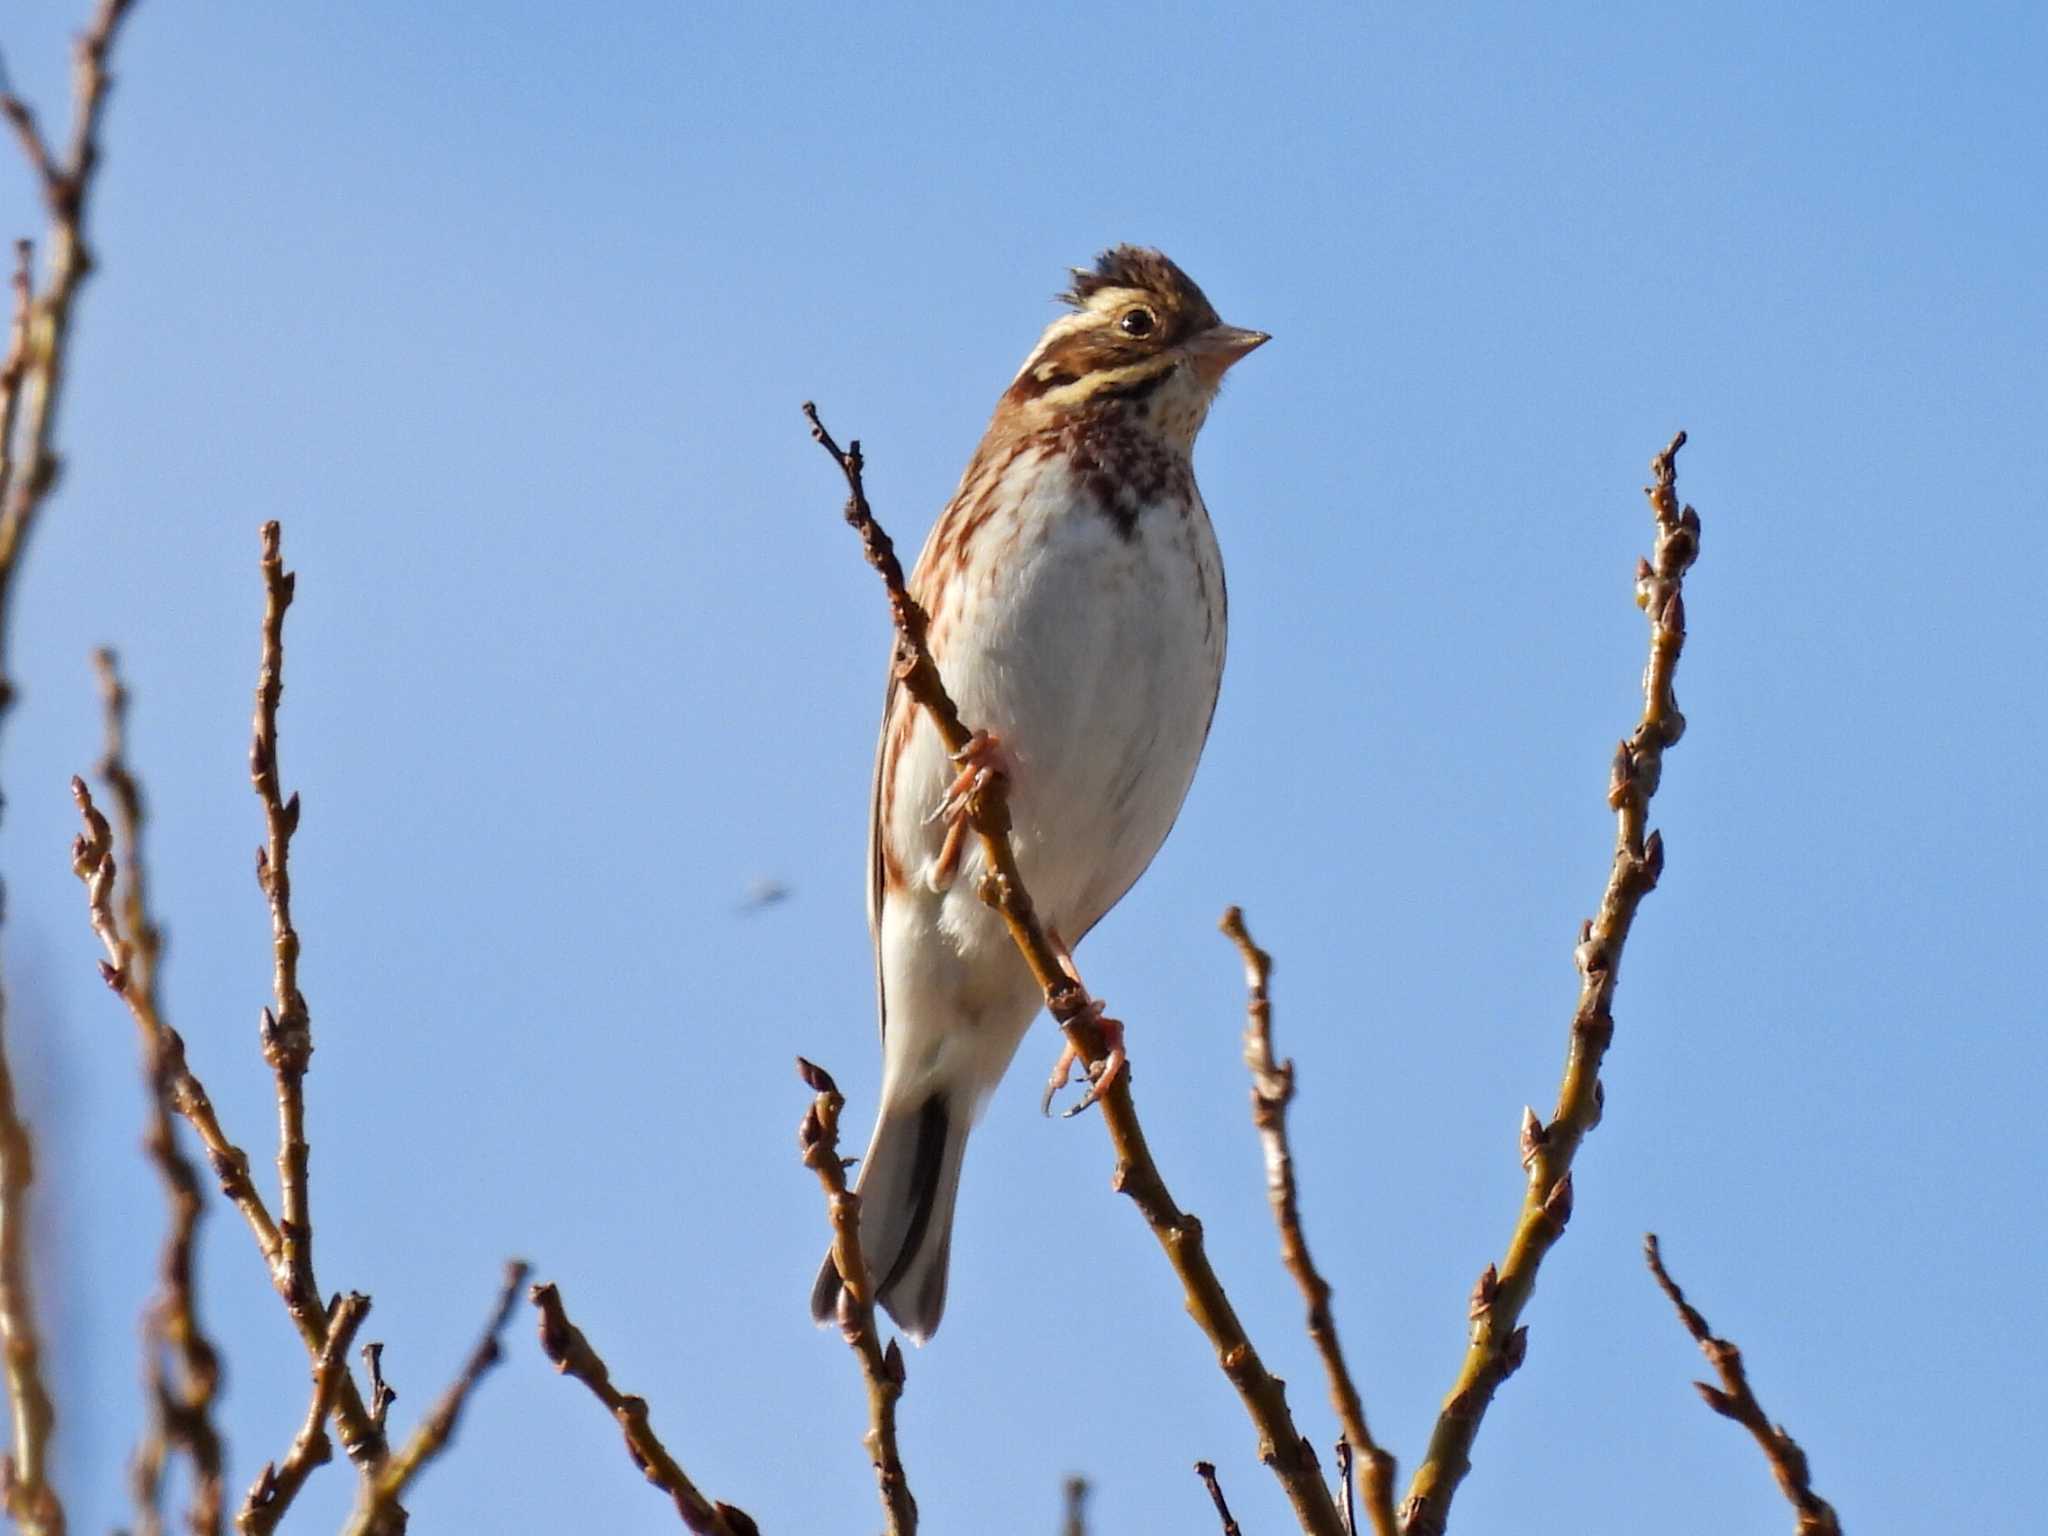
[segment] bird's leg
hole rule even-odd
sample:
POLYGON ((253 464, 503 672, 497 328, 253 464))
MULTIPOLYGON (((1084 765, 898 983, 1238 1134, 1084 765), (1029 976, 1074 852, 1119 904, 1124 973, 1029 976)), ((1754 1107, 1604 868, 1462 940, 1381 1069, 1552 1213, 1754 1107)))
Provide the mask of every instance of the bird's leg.
MULTIPOLYGON (((1101 1064, 1086 1068, 1092 1085, 1080 1101, 1063 1113, 1063 1118, 1071 1118, 1096 1103, 1124 1069, 1127 1059, 1124 1047, 1124 1027, 1121 1021, 1106 1016, 1102 1000, 1090 998, 1076 1021, 1092 1022, 1103 1034, 1108 1050, 1101 1064)), ((1068 1036, 1049 1079, 1042 1101, 1042 1113, 1049 1115, 1051 1101, 1065 1086, 1073 1066, 1084 1058, 1068 1036)), ((1044 930, 1065 975, 1087 995, 1069 949, 1055 925, 1047 923, 1044 930)))
POLYGON ((965 850, 975 797, 998 777, 1009 777, 1010 763, 998 737, 986 731, 977 731, 951 759, 958 767, 958 773, 935 808, 926 818, 926 823, 943 820, 948 830, 939 855, 932 868, 928 883, 934 891, 946 891, 955 877, 965 850))

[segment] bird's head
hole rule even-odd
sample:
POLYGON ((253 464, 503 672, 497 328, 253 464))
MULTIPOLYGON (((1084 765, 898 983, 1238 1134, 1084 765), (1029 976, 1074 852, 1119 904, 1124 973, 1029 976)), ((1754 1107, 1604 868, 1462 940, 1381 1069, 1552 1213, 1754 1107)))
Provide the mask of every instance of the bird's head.
POLYGON ((1229 367, 1269 339, 1268 334, 1223 323, 1202 291, 1175 263, 1156 250, 1126 245, 1102 253, 1092 271, 1074 270, 1072 287, 1060 296, 1073 310, 1049 326, 1003 397, 1002 408, 1035 423, 1066 415, 1120 408, 1145 416, 1161 431, 1192 441, 1229 367))

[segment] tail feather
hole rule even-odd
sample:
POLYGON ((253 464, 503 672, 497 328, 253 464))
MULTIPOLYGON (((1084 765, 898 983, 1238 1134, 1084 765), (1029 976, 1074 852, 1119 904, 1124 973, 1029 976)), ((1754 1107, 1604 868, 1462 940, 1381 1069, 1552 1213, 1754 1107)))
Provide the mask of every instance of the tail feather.
MULTIPOLYGON (((922 1343, 935 1333, 944 1308, 952 1222, 970 1116, 939 1092, 911 1106, 885 1106, 860 1171, 861 1246, 870 1273, 878 1276, 877 1299, 912 1341, 922 1343)), ((832 1255, 828 1252, 812 1292, 812 1315, 821 1325, 834 1319, 843 1283, 832 1255)))

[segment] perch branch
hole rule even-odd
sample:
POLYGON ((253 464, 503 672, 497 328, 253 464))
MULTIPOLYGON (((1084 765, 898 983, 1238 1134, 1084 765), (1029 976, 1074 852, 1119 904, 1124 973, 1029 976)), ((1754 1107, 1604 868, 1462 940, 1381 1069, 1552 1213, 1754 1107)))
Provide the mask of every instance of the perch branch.
POLYGON ((838 1316, 842 1333, 860 1361, 868 1396, 870 1425, 863 1442, 871 1456, 890 1536, 913 1536, 919 1515, 901 1460, 896 1431, 896 1405, 904 1386, 905 1369, 899 1345, 893 1338, 884 1350, 875 1321, 872 1279, 861 1251, 859 1235, 859 1196, 848 1187, 838 1148, 838 1123, 844 1100, 828 1072, 799 1057, 798 1072, 816 1096, 798 1130, 803 1163, 817 1173, 826 1195, 833 1234, 832 1257, 843 1280, 838 1316))
MULTIPOLYGON (((1282 1381, 1265 1369, 1208 1258, 1199 1219, 1177 1207, 1151 1154, 1136 1113, 1126 1070, 1099 1099, 1117 1161, 1111 1187, 1133 1199, 1181 1282, 1189 1311, 1217 1351, 1219 1363, 1244 1403, 1259 1437, 1259 1454, 1278 1478, 1304 1530, 1315 1536, 1337 1536, 1342 1524, 1312 1448, 1293 1423, 1282 1381)), ((1064 971, 1021 879, 1010 839, 1011 821, 1004 781, 998 775, 969 798, 968 814, 988 865, 980 895, 1000 913, 1062 1031, 1093 1069, 1103 1066, 1108 1052, 1086 989, 1064 971)), ((891 540, 875 519, 864 490, 862 453, 856 440, 842 450, 825 429, 812 403, 803 407, 814 438, 836 462, 849 488, 844 514, 885 585, 895 633, 894 675, 930 718, 949 753, 958 753, 972 737, 944 683, 928 643, 928 617, 909 591, 891 540)))
POLYGON ((1739 1348, 1732 1341, 1712 1335, 1705 1318, 1688 1301, 1663 1264, 1657 1236, 1648 1233, 1644 1240, 1646 1264, 1687 1330, 1721 1378, 1720 1389, 1696 1380, 1694 1386, 1710 1409, 1748 1429, 1762 1449, 1778 1485, 1797 1514, 1797 1536, 1842 1536, 1839 1521, 1834 1509, 1811 1488, 1807 1456, 1783 1426, 1771 1423, 1751 1389, 1739 1348))
POLYGON ((1664 751, 1680 739, 1684 726, 1671 686, 1686 634, 1682 582, 1698 551, 1701 522, 1677 497, 1675 456, 1686 440, 1683 431, 1651 462, 1655 482, 1646 491, 1657 527, 1652 558, 1637 563, 1636 598, 1649 620, 1649 654, 1640 719, 1613 759, 1606 803, 1618 817, 1611 869, 1598 911, 1582 928, 1574 955, 1581 982, 1557 1106, 1547 1127, 1525 1110, 1521 1146, 1528 1177, 1523 1205, 1506 1256, 1483 1272, 1471 1298, 1469 1346, 1456 1381, 1442 1408, 1401 1512, 1407 1536, 1442 1536, 1456 1487, 1469 1470, 1471 1448, 1493 1393, 1524 1359, 1528 1332, 1519 1320, 1531 1296, 1542 1260, 1564 1231, 1572 1206, 1572 1162, 1584 1137, 1601 1116, 1604 1093, 1598 1074, 1613 1033, 1612 1003, 1622 954, 1639 902, 1655 887, 1663 866, 1662 836, 1646 827, 1648 806, 1659 784, 1664 751))
MULTIPOLYGON (((149 1102, 144 1148, 159 1173, 170 1217, 159 1263, 159 1287, 142 1314, 147 1427, 131 1461, 131 1480, 137 1511, 137 1536, 156 1536, 162 1529, 162 1493, 171 1450, 181 1449, 192 1462, 193 1476, 186 1525, 197 1536, 214 1536, 223 1528, 224 1448, 212 1414, 220 1383, 220 1357, 199 1322, 194 1270, 197 1230, 205 1210, 199 1173, 180 1145, 175 1123, 176 1078, 159 1029, 139 1030, 149 1102)), ((119 863, 126 878, 117 881, 120 922, 129 937, 129 982, 146 1001, 147 1016, 161 1018, 158 983, 163 937, 149 910, 142 845, 146 814, 142 790, 126 758, 127 692, 113 652, 101 648, 93 657, 103 707, 104 747, 98 770, 113 800, 119 863)))
POLYGON ((281 1462, 267 1463, 251 1488, 236 1521, 241 1536, 270 1536, 313 1471, 331 1460, 333 1452, 326 1428, 344 1379, 348 1376, 347 1353, 370 1308, 370 1298, 354 1292, 338 1299, 328 1320, 327 1337, 312 1367, 313 1392, 306 1419, 281 1462))
POLYGON ((1328 1377, 1331 1399, 1344 1433, 1340 1463, 1341 1504, 1349 1505, 1349 1462, 1353 1448, 1364 1458, 1362 1478, 1367 1514, 1375 1536, 1398 1536, 1393 1503, 1394 1459, 1370 1435, 1361 1398, 1342 1353, 1330 1303, 1331 1287, 1315 1267, 1303 1230, 1286 1116, 1295 1092, 1294 1063, 1277 1061, 1273 1053, 1270 992, 1271 956, 1253 942, 1240 908, 1233 906, 1225 912, 1219 928, 1235 945, 1244 963, 1248 998, 1242 1057, 1252 1077, 1252 1117, 1263 1147, 1269 1199, 1279 1233, 1283 1262, 1307 1302, 1307 1329, 1328 1377))
MULTIPOLYGON (((109 82, 106 61, 129 0, 102 0, 74 53, 72 140, 62 163, 53 157, 26 103, 9 89, 0 91, 0 115, 8 119, 44 192, 50 215, 48 276, 40 293, 33 286, 28 242, 18 242, 7 353, 0 361, 0 720, 15 696, 9 668, 13 599, 29 532, 58 474, 55 427, 74 301, 91 264, 84 237, 86 203, 97 159, 97 129, 109 82)), ((33 1177, 31 1135, 18 1110, 13 1080, 0 1037, 0 1348, 12 1413, 13 1451, 0 1462, 0 1506, 30 1536, 63 1536, 63 1506, 48 1479, 48 1445, 56 1414, 42 1377, 40 1341, 30 1289, 28 1193, 33 1177)))
POLYGON ((406 1518, 396 1504, 412 1481, 450 1443, 467 1400, 487 1372, 503 1358, 500 1340, 530 1268, 521 1261, 507 1263, 504 1281, 485 1328, 458 1375, 403 1446, 392 1452, 364 1481, 361 1499, 344 1530, 347 1536, 379 1536, 402 1529, 406 1518))
POLYGON ((652 1429, 646 1400, 622 1392, 612 1383, 608 1366, 567 1315, 556 1286, 547 1282, 529 1288, 529 1298, 539 1313, 538 1329, 541 1347, 558 1372, 583 1383, 609 1411, 622 1430, 628 1455, 653 1486, 669 1495, 685 1527, 699 1536, 759 1536, 754 1520, 739 1509, 703 1496, 652 1429))

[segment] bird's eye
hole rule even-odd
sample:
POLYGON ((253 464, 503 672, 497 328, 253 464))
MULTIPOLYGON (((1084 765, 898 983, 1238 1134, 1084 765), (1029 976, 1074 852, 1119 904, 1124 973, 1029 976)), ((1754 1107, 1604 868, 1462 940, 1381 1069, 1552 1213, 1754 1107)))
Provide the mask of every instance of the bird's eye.
POLYGON ((1121 330, 1126 334, 1133 337, 1144 337, 1152 332, 1156 323, 1155 317, 1151 311, 1142 307, 1137 307, 1125 312, 1118 322, 1121 330))

